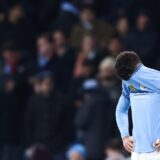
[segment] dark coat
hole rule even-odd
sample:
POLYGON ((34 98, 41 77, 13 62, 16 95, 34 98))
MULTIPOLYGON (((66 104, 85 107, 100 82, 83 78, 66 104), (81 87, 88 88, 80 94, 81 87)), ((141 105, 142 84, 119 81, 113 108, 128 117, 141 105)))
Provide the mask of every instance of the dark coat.
POLYGON ((36 75, 36 74, 40 72, 44 71, 48 70, 46 71, 51 71, 55 74, 57 71, 57 56, 55 55, 53 55, 51 59, 43 66, 40 66, 38 62, 38 57, 33 57, 30 63, 29 64, 28 71, 30 76, 36 75))
POLYGON ((110 114, 113 114, 109 111, 111 110, 111 104, 107 94, 105 94, 102 92, 97 91, 97 93, 96 93, 90 97, 90 99, 85 102, 81 107, 78 112, 75 119, 75 124, 77 128, 77 129, 81 129, 83 132, 83 137, 82 139, 87 150, 88 156, 88 158, 93 159, 99 159, 103 158, 103 152, 105 143, 109 138, 111 130, 112 120, 110 114))
POLYGON ((23 135, 23 123, 22 117, 23 117, 26 100, 28 96, 29 92, 29 88, 27 84, 27 73, 25 65, 21 62, 15 66, 15 70, 14 73, 10 73, 6 74, 3 70, 3 69, 5 65, 1 67, 0 78, 0 132, 0 145, 9 144, 15 145, 20 143, 23 135), (14 85, 14 87, 10 90, 7 89, 7 84, 11 81, 14 85))
POLYGON ((19 123, 20 121, 20 114, 19 109, 18 100, 15 93, 14 92, 10 93, 6 93, 2 91, 0 91, 0 145, 2 146, 8 144, 15 145, 19 144, 20 140, 20 132, 21 128, 19 123))
POLYGON ((75 60, 75 53, 74 49, 73 49, 68 46, 66 46, 65 51, 63 56, 57 56, 57 61, 56 65, 57 69, 56 72, 57 70, 55 77, 56 75, 56 83, 57 87, 60 91, 64 92, 68 91, 70 84, 71 86, 71 81, 72 77, 74 64, 75 60))
POLYGON ((67 135, 68 131, 67 129, 68 123, 67 119, 68 117, 68 108, 66 108, 65 102, 63 98, 55 93, 52 93, 47 96, 37 95, 33 95, 29 101, 29 103, 27 107, 25 118, 26 143, 29 145, 37 143, 41 143, 48 146, 54 153, 60 152, 65 146, 68 140, 67 138, 68 134, 67 135))

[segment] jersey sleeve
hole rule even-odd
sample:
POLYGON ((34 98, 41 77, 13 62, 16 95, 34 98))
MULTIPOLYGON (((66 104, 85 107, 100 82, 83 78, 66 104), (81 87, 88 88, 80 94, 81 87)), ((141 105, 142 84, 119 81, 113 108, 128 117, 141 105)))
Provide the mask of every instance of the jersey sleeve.
POLYGON ((130 107, 129 91, 128 90, 124 83, 122 81, 122 94, 117 105, 116 112, 116 121, 121 134, 121 136, 122 138, 126 136, 129 136, 129 128, 128 115, 128 111, 130 107))

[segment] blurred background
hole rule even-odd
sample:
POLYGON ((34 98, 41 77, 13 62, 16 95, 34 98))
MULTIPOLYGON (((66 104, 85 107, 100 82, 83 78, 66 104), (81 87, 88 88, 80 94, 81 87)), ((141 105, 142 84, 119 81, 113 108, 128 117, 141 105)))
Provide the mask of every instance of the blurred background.
POLYGON ((160 0, 0 0, 0 160, 124 160, 129 159, 129 155, 124 152, 115 121, 115 110, 118 99, 121 93, 121 83, 114 71, 115 58, 122 50, 132 50, 138 53, 145 65, 158 69, 160 69, 159 41, 160 33, 160 0))

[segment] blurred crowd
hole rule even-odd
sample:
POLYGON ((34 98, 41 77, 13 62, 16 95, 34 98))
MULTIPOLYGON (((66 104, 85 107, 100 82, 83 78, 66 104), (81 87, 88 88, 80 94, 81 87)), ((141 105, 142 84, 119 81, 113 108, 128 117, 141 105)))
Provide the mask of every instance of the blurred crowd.
POLYGON ((160 6, 158 0, 154 4, 148 0, 111 0, 107 1, 103 0, 65 0, 61 1, 55 0, 1 0, 0 3, 0 159, 3 160, 126 160, 128 156, 123 149, 118 131, 116 126, 114 113, 118 99, 121 93, 121 83, 114 70, 115 57, 123 50, 133 50, 139 54, 145 65, 159 69, 160 65, 158 39, 159 41, 159 19, 160 14, 158 7, 160 6))

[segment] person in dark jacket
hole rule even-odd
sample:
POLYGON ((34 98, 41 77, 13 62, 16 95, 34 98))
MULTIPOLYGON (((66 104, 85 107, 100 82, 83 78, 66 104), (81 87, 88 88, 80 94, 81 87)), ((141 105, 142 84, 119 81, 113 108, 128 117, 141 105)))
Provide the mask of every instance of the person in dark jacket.
POLYGON ((105 144, 103 143, 109 138, 110 128, 109 117, 110 111, 109 106, 110 108, 110 102, 107 95, 105 95, 96 89, 94 85, 91 85, 94 82, 89 82, 91 83, 90 85, 87 81, 88 85, 84 85, 87 90, 86 90, 84 95, 85 99, 79 109, 75 118, 75 125, 77 128, 78 133, 76 134, 81 135, 77 137, 83 142, 87 152, 87 158, 93 160, 103 159, 103 149, 105 144))
POLYGON ((150 66, 154 66, 154 63, 157 57, 156 52, 157 46, 156 42, 157 38, 156 31, 152 28, 151 23, 149 16, 145 13, 141 13, 137 16, 136 23, 136 28, 132 31, 129 34, 126 40, 126 46, 128 50, 133 50, 139 53, 139 55, 142 59, 145 64, 150 66))
POLYGON ((3 160, 18 160, 19 156, 20 142, 20 128, 21 128, 19 124, 20 120, 20 111, 18 103, 18 100, 16 96, 15 91, 12 87, 12 80, 10 79, 6 80, 5 79, 5 83, 3 83, 4 88, 0 90, 0 111, 1 109, 0 116, 0 131, 1 129, 0 136, 0 159, 3 160))
POLYGON ((51 71, 56 75, 57 68, 56 65, 57 61, 57 57, 55 52, 53 40, 52 36, 48 33, 41 33, 37 39, 37 55, 34 57, 33 58, 30 63, 30 71, 29 71, 31 79, 37 74, 42 71, 48 70, 51 71))
POLYGON ((101 62, 99 66, 98 77, 99 87, 104 94, 108 94, 110 101, 111 105, 110 106, 110 118, 112 125, 111 129, 110 130, 110 138, 116 137, 120 135, 119 134, 117 128, 113 127, 116 125, 115 117, 114 112, 115 114, 116 105, 119 98, 119 96, 121 93, 121 85, 119 80, 117 76, 116 75, 114 67, 115 63, 115 61, 113 57, 105 57, 101 62))
POLYGON ((79 11, 76 5, 75 4, 74 0, 69 0, 67 1, 61 2, 59 13, 59 14, 56 21, 51 25, 52 29, 54 28, 55 29, 60 29, 65 33, 67 37, 69 37, 71 32, 72 32, 72 28, 73 29, 75 24, 79 21, 79 11))
POLYGON ((1 65, 0 74, 2 78, 5 77, 9 77, 11 84, 12 82, 13 90, 16 91, 16 96, 19 97, 19 104, 24 105, 26 101, 28 95, 26 94, 29 94, 29 90, 27 82, 28 76, 28 59, 26 59, 22 52, 16 44, 8 42, 9 43, 5 43, 2 48, 2 60, 0 64, 1 65))
POLYGON ((21 4, 13 4, 8 10, 7 15, 4 20, 4 21, 0 23, 0 46, 9 41, 11 41, 17 44, 22 50, 33 51, 35 51, 34 50, 35 32, 32 25, 28 21, 26 17, 26 13, 25 13, 24 9, 21 4))
POLYGON ((25 104, 29 91, 27 87, 26 79, 26 67, 22 59, 22 55, 18 48, 13 45, 9 44, 6 44, 3 48, 2 52, 2 56, 3 60, 1 64, 0 79, 0 111, 1 109, 0 116, 0 131, 1 129, 0 136, 0 159, 9 160, 18 160, 19 158, 19 150, 21 147, 21 141, 23 133, 22 121, 23 113, 25 106, 25 104))
POLYGON ((115 76, 114 69, 114 59, 112 58, 105 58, 100 64, 98 78, 97 80, 90 79, 85 81, 82 86, 84 91, 83 96, 83 101, 81 106, 77 112, 77 114, 75 118, 75 124, 77 128, 78 137, 84 144, 86 148, 88 157, 90 159, 97 160, 105 158, 103 157, 103 152, 104 146, 106 141, 112 137, 116 137, 117 135, 113 128, 114 128, 115 123, 113 122, 116 103, 118 99, 119 93, 118 88, 119 88, 118 84, 117 79, 115 76))
POLYGON ((73 69, 75 61, 75 52, 73 48, 71 47, 67 41, 67 37, 66 36, 62 30, 57 30, 53 32, 54 47, 55 47, 57 59, 57 68, 58 68, 56 76, 57 78, 57 84, 59 89, 64 92, 67 92, 71 82, 73 71, 73 69), (65 69, 65 73, 64 71, 65 69))
POLYGON ((54 85, 52 79, 52 74, 48 71, 43 71, 36 76, 34 84, 34 95, 32 95, 29 101, 26 111, 25 120, 26 140, 26 144, 28 147, 35 144, 40 144, 44 145, 55 155, 61 153, 65 147, 68 142, 68 129, 67 131, 68 123, 68 116, 69 108, 67 108, 66 103, 63 97, 57 93, 54 89, 54 85))

